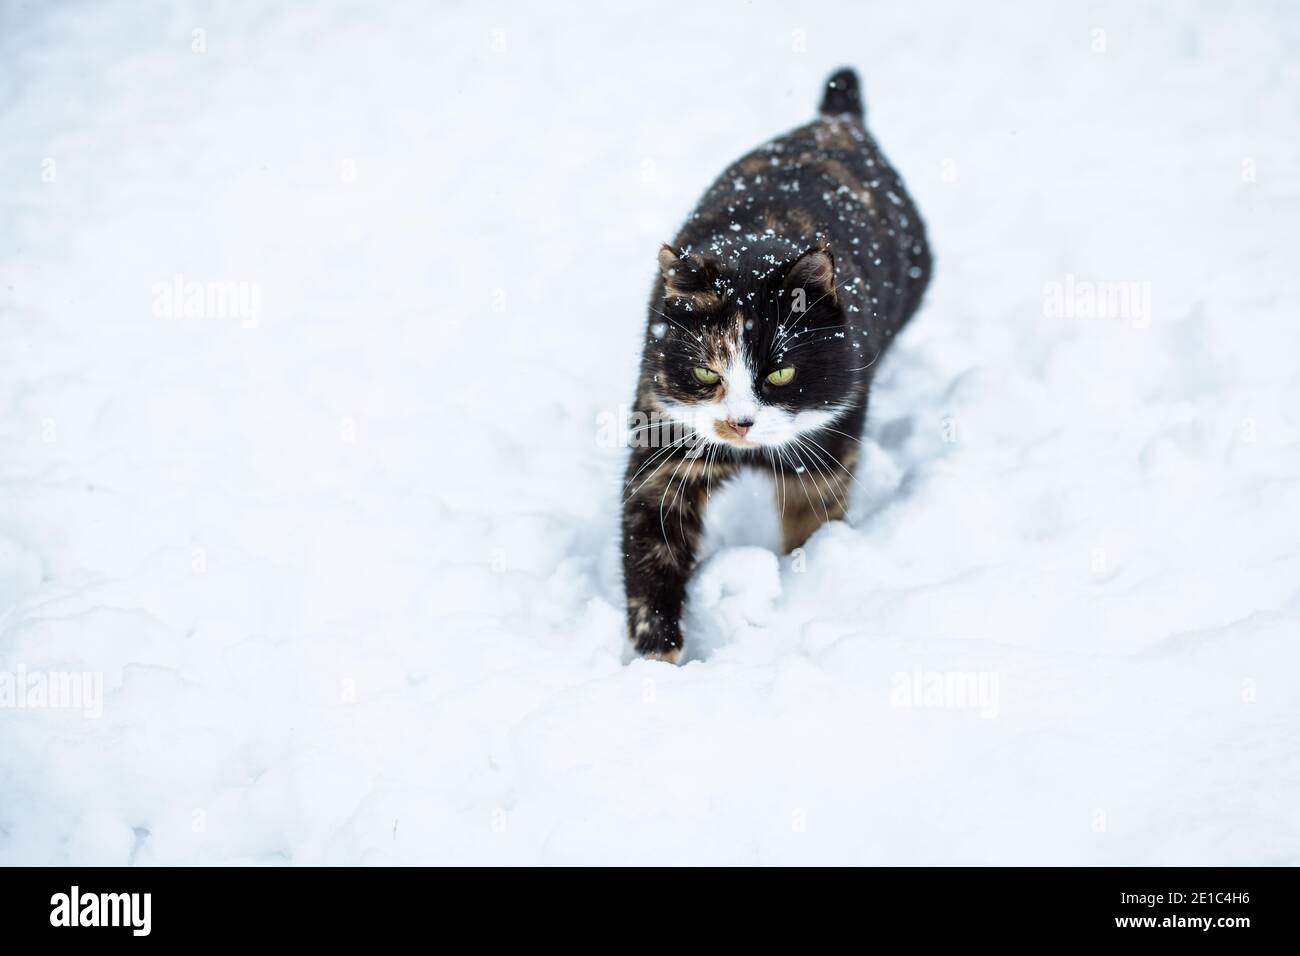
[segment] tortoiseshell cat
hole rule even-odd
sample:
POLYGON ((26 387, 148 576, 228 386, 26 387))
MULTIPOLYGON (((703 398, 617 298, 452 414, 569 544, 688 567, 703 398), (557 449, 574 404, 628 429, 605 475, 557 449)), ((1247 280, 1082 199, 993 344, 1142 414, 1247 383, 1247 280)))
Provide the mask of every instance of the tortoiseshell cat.
POLYGON ((684 645, 679 621, 710 491, 745 466, 767 469, 773 473, 786 551, 797 548, 824 522, 845 515, 872 378, 884 349, 916 310, 930 277, 931 261, 924 226, 900 180, 866 130, 857 75, 846 68, 829 78, 817 119, 746 154, 716 179, 671 245, 660 250, 637 392, 622 527, 629 635, 638 653, 676 663, 684 645))

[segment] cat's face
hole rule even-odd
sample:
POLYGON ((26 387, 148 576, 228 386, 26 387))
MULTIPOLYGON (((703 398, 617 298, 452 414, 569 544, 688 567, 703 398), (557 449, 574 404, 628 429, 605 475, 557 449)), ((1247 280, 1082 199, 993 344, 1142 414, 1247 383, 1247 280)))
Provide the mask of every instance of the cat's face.
POLYGON ((819 244, 799 255, 773 243, 750 251, 730 266, 696 255, 681 256, 665 245, 659 257, 665 291, 650 324, 650 355, 656 360, 653 386, 667 416, 697 433, 705 443, 740 449, 770 448, 798 442, 800 436, 830 425, 849 405, 861 353, 854 348, 838 296, 831 252, 819 244))

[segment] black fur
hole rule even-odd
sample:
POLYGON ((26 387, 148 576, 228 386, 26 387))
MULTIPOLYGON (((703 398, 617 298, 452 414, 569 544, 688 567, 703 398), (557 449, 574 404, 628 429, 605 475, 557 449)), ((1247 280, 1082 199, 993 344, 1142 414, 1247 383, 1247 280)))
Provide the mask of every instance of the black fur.
POLYGON ((851 69, 845 68, 836 72, 828 79, 825 91, 819 108, 820 113, 827 116, 843 114, 847 114, 860 118, 864 117, 864 107, 861 97, 859 83, 856 73, 851 69))

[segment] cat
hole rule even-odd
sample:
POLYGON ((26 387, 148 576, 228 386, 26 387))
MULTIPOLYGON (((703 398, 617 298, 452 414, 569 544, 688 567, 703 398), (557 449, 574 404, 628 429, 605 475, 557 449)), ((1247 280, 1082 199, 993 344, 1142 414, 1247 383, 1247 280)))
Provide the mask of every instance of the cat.
POLYGON ((845 516, 871 382, 885 348, 918 308, 932 271, 924 225, 898 177, 867 131, 857 74, 844 68, 828 78, 817 119, 761 146, 734 163, 711 185, 672 243, 660 248, 634 408, 622 521, 628 635, 636 651, 647 658, 678 662, 684 646, 680 618, 711 491, 745 467, 771 471, 786 552, 799 547, 825 522, 845 516))

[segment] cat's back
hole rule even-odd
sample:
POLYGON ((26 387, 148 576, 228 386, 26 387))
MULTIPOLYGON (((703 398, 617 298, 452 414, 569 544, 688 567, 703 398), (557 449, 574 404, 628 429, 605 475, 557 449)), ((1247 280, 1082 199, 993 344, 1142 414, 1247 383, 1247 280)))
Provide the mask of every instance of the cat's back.
POLYGON ((858 105, 859 111, 825 113, 807 124, 763 144, 730 165, 711 185, 677 236, 676 245, 732 259, 750 242, 774 234, 800 244, 826 239, 834 253, 838 279, 863 311, 874 316, 877 331, 892 334, 914 311, 927 284, 931 266, 924 225, 904 185, 867 130, 857 94, 856 77, 848 70, 833 75, 822 108, 858 105), (833 98, 837 84, 851 83, 852 96, 846 100, 833 98))

